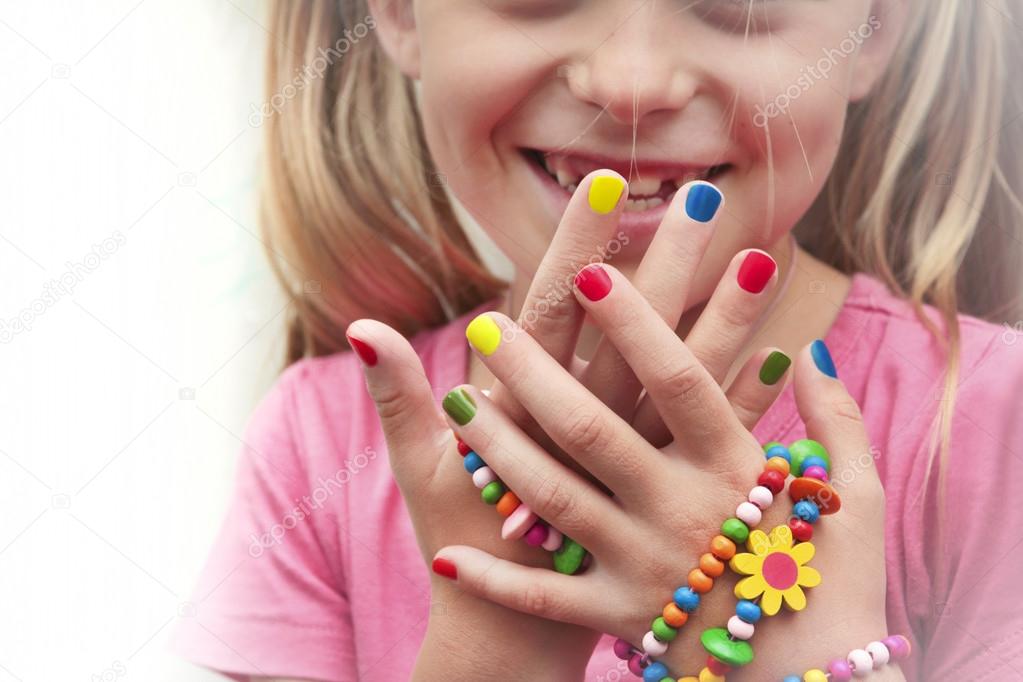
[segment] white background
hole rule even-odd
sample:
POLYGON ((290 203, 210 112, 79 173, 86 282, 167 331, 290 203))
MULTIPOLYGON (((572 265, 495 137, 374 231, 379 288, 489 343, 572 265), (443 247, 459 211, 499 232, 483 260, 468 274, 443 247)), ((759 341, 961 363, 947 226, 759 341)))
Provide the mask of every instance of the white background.
POLYGON ((280 367, 284 304, 265 265, 257 219, 256 189, 261 131, 249 125, 250 105, 260 103, 266 24, 257 0, 106 0, 98 2, 0 0, 0 274, 0 682, 99 680, 189 681, 223 679, 173 658, 165 644, 177 621, 203 606, 192 602, 192 586, 224 511, 245 419, 280 367), (53 279, 70 285, 54 297, 53 279))

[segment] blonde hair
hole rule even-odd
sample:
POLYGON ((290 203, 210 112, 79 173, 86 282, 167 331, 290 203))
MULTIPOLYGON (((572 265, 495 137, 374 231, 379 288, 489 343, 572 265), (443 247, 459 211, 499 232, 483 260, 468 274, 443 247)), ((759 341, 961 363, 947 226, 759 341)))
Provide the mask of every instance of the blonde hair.
MULTIPOLYGON (((921 310, 925 302, 935 306, 944 320, 944 331, 920 315, 949 353, 939 436, 946 449, 957 379, 960 337, 956 316, 960 311, 996 321, 1022 317, 1023 203, 1013 190, 1023 178, 1020 155, 1023 145, 1015 118, 1023 108, 1023 95, 1009 84, 1009 68, 1023 66, 1023 45, 1013 33, 1023 18, 1020 0, 991 0, 985 4, 942 0, 917 1, 887 72, 867 99, 851 105, 843 142, 829 182, 796 232, 803 247, 844 272, 862 271, 877 276, 921 310)), ((362 316, 380 319, 407 335, 438 325, 500 293, 503 284, 487 272, 459 225, 431 161, 420 126, 411 82, 397 70, 371 32, 330 63, 323 75, 304 85, 266 124, 265 229, 271 260, 294 305, 286 360, 335 352, 348 347, 342 332, 349 322, 362 316)), ((268 95, 281 93, 300 71, 370 18, 365 0, 278 0, 272 3, 266 85, 268 95)))

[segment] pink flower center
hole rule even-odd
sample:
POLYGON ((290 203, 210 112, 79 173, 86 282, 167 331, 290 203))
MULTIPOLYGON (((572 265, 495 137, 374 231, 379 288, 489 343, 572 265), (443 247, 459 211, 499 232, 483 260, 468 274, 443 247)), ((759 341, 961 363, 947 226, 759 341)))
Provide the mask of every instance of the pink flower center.
POLYGON ((785 590, 795 585, 798 575, 798 567, 794 560, 785 552, 773 552, 764 559, 762 570, 763 577, 772 588, 779 590, 785 590))

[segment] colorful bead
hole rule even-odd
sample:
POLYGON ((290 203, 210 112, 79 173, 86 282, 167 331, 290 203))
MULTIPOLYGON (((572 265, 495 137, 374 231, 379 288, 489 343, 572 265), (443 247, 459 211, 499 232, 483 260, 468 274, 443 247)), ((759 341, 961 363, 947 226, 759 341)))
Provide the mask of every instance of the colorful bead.
POLYGON ((502 538, 506 540, 516 540, 522 537, 533 524, 537 521, 538 517, 529 507, 524 504, 520 504, 505 520, 501 532, 502 538))
POLYGON ((663 617, 658 617, 653 622, 651 626, 651 631, 661 642, 670 642, 674 640, 678 633, 677 629, 667 624, 663 617))
POLYGON ((768 508, 772 505, 774 497, 773 493, 766 487, 758 485, 751 489, 748 495, 749 502, 757 506, 759 509, 764 510, 768 508))
POLYGON ((662 617, 667 625, 677 629, 682 627, 688 621, 688 614, 680 608, 673 601, 664 607, 662 611, 662 617))
POLYGON ((472 451, 470 447, 464 442, 458 439, 457 444, 457 449, 460 455, 464 457, 470 452, 472 451))
POLYGON ((858 678, 866 677, 873 671, 873 661, 869 653, 862 649, 854 649, 847 655, 846 660, 853 670, 853 675, 858 678))
POLYGON ((727 561, 731 559, 736 552, 736 547, 733 541, 722 535, 716 535, 711 542, 710 548, 714 556, 722 561, 727 561))
POLYGON ((813 526, 797 517, 793 516, 788 520, 788 525, 795 539, 801 542, 806 542, 811 540, 813 536, 813 526))
POLYGON ((890 661, 896 661, 903 660, 910 655, 912 648, 908 639, 901 635, 896 635, 885 638, 881 643, 887 647, 890 653, 890 661))
POLYGON ((473 451, 467 454, 464 459, 463 462, 464 467, 468 473, 472 474, 478 469, 486 465, 485 463, 479 455, 473 451))
POLYGON ((549 552, 553 552, 560 548, 563 540, 563 536, 562 533, 552 526, 548 526, 548 534, 541 547, 549 552))
POLYGON ((710 628, 701 633, 700 641, 706 651, 719 660, 733 667, 740 667, 748 664, 753 658, 753 649, 746 641, 730 639, 728 630, 724 628, 710 628))
POLYGON ((829 481, 828 473, 823 467, 817 466, 812 466, 804 468, 803 476, 816 479, 825 482, 829 481))
POLYGON ((805 499, 809 499, 817 505, 822 514, 827 515, 833 514, 841 509, 841 500, 836 490, 827 483, 815 478, 803 476, 793 480, 789 487, 789 497, 794 502, 805 499))
POLYGON ((504 517, 508 517, 521 503, 515 493, 509 490, 501 498, 496 505, 496 509, 499 514, 504 517))
POLYGON ((890 659, 890 653, 887 647, 881 641, 872 641, 863 648, 871 655, 873 662, 873 667, 877 669, 887 664, 890 659))
POLYGON ((736 519, 737 518, 748 526, 753 527, 757 526, 760 522, 762 518, 762 512, 760 508, 751 502, 746 501, 739 504, 735 512, 736 519))
POLYGON ((806 475, 805 473, 809 468, 814 466, 819 467, 826 472, 829 470, 829 463, 822 457, 811 455, 803 459, 800 464, 799 473, 801 475, 806 475))
POLYGON ((782 682, 801 682, 801 678, 798 676, 794 675, 790 675, 783 678, 782 682))
POLYGON ((712 674, 724 676, 731 670, 730 666, 712 656, 708 655, 706 663, 706 666, 712 674))
POLYGON ((762 618, 762 611, 759 605, 749 600, 738 600, 736 607, 736 615, 743 620, 749 623, 756 623, 762 618))
POLYGON ((783 459, 787 462, 791 462, 791 454, 789 448, 777 442, 767 443, 764 447, 766 460, 776 457, 783 459))
POLYGON ((730 634, 737 639, 742 640, 747 640, 751 639, 755 631, 755 626, 751 623, 746 622, 737 616, 731 616, 727 623, 727 629, 730 634))
POLYGON ((526 532, 524 538, 526 544, 533 547, 540 547, 546 539, 549 533, 548 526, 542 521, 536 521, 526 532))
POLYGON ((773 495, 777 495, 785 488, 785 476, 777 471, 771 470, 764 470, 757 479, 757 484, 766 487, 771 491, 773 495))
POLYGON ((721 534, 737 544, 741 544, 745 543, 749 536, 749 527, 739 519, 734 517, 726 520, 721 527, 721 534))
POLYGON ((658 657, 667 652, 668 644, 658 639, 652 631, 648 631, 644 636, 642 642, 642 647, 645 653, 652 657, 658 657))
POLYGON ((827 674, 825 672, 818 669, 812 669, 803 674, 803 682, 828 682, 827 674))
POLYGON ((818 506, 813 502, 809 500, 801 500, 794 505, 793 510, 793 514, 799 518, 811 524, 816 522, 820 517, 820 512, 818 506))
POLYGON ((702 554, 699 560, 699 567, 709 578, 718 578, 724 573, 725 567, 724 563, 711 553, 702 554))
POLYGON ((644 682, 661 682, 662 679, 668 676, 668 670, 666 666, 659 662, 652 662, 643 672, 643 678, 644 682))
POLYGON ((621 638, 617 638, 613 646, 613 651, 618 658, 622 660, 627 660, 633 655, 633 646, 621 638))
POLYGON ((726 677, 714 674, 709 668, 705 667, 699 672, 698 682, 726 682, 726 677))
POLYGON ((824 460, 826 464, 825 468, 830 470, 830 458, 825 448, 817 441, 810 439, 795 440, 788 448, 791 457, 790 462, 791 468, 793 472, 800 472, 802 462, 806 457, 813 456, 817 456, 824 460))
POLYGON ((708 576, 700 569, 696 568, 691 571, 688 575, 687 582, 690 588, 695 592, 699 594, 707 594, 713 587, 713 579, 708 576))
POLYGON ((562 544, 553 554, 553 559, 555 570, 561 573, 569 575, 573 575, 582 567, 583 561, 587 554, 586 550, 579 544, 565 534, 562 544))
POLYGON ((853 678, 853 672, 848 662, 842 659, 837 659, 829 663, 828 667, 828 671, 831 676, 832 682, 847 682, 853 678))
POLYGON ((628 662, 628 667, 631 672, 638 677, 642 677, 643 673, 644 667, 642 662, 643 658, 642 654, 637 652, 631 656, 628 662))
POLYGON ((680 587, 674 592, 673 599, 674 603, 682 610, 688 613, 692 613, 699 605, 701 596, 688 587, 680 587))
POLYGON ((791 471, 789 462, 781 457, 772 457, 765 465, 765 470, 770 470, 778 472, 784 477, 788 477, 791 471))
POLYGON ((496 505, 506 492, 504 485, 499 481, 493 481, 486 485, 481 492, 481 499, 487 504, 492 505, 496 505))
POLYGON ((480 489, 484 488, 489 484, 498 480, 497 474, 488 466, 483 466, 472 473, 472 478, 474 486, 480 489))

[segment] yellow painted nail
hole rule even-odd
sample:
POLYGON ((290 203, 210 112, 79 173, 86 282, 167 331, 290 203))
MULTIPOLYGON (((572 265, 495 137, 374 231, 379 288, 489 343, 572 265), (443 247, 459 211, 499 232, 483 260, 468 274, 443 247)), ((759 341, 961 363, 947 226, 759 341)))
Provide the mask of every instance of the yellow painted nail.
POLYGON ((500 345, 502 333, 497 324, 486 314, 481 314, 471 321, 466 330, 466 336, 471 345, 483 355, 488 356, 495 352, 500 345))
POLYGON ((588 198, 591 209, 600 214, 610 213, 616 206, 624 188, 624 182, 617 176, 599 176, 592 179, 589 191, 588 198))

